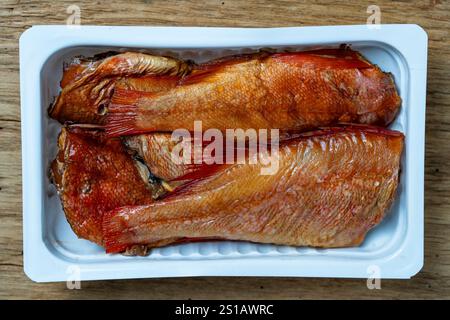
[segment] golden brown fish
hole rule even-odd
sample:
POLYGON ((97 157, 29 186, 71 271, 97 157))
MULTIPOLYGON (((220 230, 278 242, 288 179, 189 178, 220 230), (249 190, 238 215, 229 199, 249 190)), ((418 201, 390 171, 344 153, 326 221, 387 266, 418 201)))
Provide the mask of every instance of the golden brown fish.
POLYGON ((262 164, 252 165, 247 164, 227 166, 206 178, 192 182, 161 200, 143 206, 130 206, 114 209, 104 215, 103 224, 106 251, 110 253, 120 252, 133 245, 161 246, 188 238, 197 240, 215 238, 299 246, 332 247, 356 246, 362 242, 367 232, 382 220, 394 198, 398 184, 400 163, 404 137, 399 132, 371 127, 352 126, 344 128, 333 128, 302 135, 284 142, 279 149, 279 170, 273 175, 260 175, 262 164))
POLYGON ((153 175, 166 181, 171 181, 186 175, 196 170, 195 166, 190 164, 178 164, 174 162, 171 155, 174 147, 180 142, 171 139, 171 133, 153 133, 151 134, 144 134, 126 137, 124 139, 126 146, 137 153, 143 160, 153 175))
POLYGON ((274 128, 289 130, 307 130, 340 122, 386 125, 392 121, 400 106, 401 100, 397 92, 392 77, 367 61, 358 53, 349 49, 325 49, 316 51, 272 54, 264 53, 231 57, 198 66, 174 88, 159 93, 150 93, 128 90, 116 89, 111 100, 107 117, 106 132, 112 136, 125 135, 156 131, 172 131, 179 128, 194 130, 194 120, 201 120, 203 129, 215 128, 223 131, 229 128, 253 129, 274 128))
POLYGON ((62 91, 49 110, 49 115, 62 123, 67 122, 98 124, 103 122, 112 93, 115 88, 129 89, 150 92, 156 92, 174 87, 178 82, 181 76, 187 73, 190 68, 190 64, 176 59, 134 52, 127 52, 111 56, 107 54, 91 59, 75 59, 70 65, 65 68, 61 84, 62 91))
POLYGON ((146 177, 141 174, 137 165, 127 152, 119 139, 105 139, 101 133, 93 131, 88 131, 77 128, 69 128, 63 127, 58 139, 59 152, 51 167, 51 176, 60 196, 65 215, 73 230, 78 237, 87 239, 102 246, 103 240, 101 223, 103 213, 119 206, 147 204, 153 201, 152 197, 153 187, 146 182, 146 177))

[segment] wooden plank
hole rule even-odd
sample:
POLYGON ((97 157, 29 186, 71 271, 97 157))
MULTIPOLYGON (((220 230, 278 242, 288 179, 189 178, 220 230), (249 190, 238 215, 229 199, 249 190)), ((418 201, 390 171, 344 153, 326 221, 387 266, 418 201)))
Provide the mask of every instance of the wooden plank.
MULTIPOLYGON (((0 84, 0 284, 0 298, 26 298, 41 299, 84 298, 279 298, 450 298, 450 235, 448 231, 450 223, 450 185, 448 160, 450 156, 450 96, 448 89, 450 82, 450 1, 439 0, 423 1, 395 1, 379 0, 375 3, 381 8, 382 23, 418 23, 427 30, 429 37, 429 64, 427 110, 425 200, 426 214, 425 265, 423 271, 411 280, 382 280, 382 290, 368 290, 365 280, 270 278, 197 278, 82 282, 82 290, 67 290, 65 283, 47 284, 35 284, 23 274, 22 249, 20 121, 19 92, 18 38, 25 29, 36 24, 64 24, 68 16, 66 9, 73 1, 23 1, 7 0, 0 3, 0 84)), ((246 1, 206 1, 202 2, 150 0, 146 1, 94 1, 80 0, 75 3, 81 8, 81 24, 117 25, 233 26, 256 27, 355 24, 364 24, 368 16, 366 12, 368 1, 301 1, 297 0, 267 1, 250 0, 246 1)))

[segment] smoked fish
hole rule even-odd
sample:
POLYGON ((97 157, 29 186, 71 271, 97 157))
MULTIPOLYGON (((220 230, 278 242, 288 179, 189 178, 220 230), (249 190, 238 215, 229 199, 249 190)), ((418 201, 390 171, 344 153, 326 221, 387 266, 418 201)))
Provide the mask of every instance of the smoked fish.
POLYGON ((203 130, 212 128, 224 131, 229 128, 254 129, 308 130, 341 122, 346 122, 386 126, 393 120, 401 104, 392 76, 366 60, 358 52, 345 48, 288 53, 261 53, 229 57, 196 66, 172 88, 158 92, 146 92, 116 88, 109 104, 105 128, 108 135, 116 136, 158 131, 171 131, 181 128, 194 131, 194 121, 202 121, 203 130))
MULTIPOLYGON (((76 58, 65 68, 61 82, 62 91, 50 111, 50 116, 58 120, 62 123, 69 122, 87 124, 101 124, 104 120, 106 109, 112 93, 115 88, 130 89, 152 92, 163 91, 175 86, 184 74, 189 72, 190 64, 174 59, 133 52, 121 53, 106 53, 87 59, 76 58)), ((170 159, 169 147, 175 144, 170 139, 170 134, 155 134, 154 138, 152 134, 123 138, 125 144, 137 152, 156 176, 166 180, 171 180, 190 171, 187 166, 175 165, 170 159)))
POLYGON ((383 219, 395 196, 399 179, 400 161, 404 140, 403 133, 380 128, 365 126, 350 126, 329 128, 299 135, 282 143, 277 156, 279 163, 278 170, 272 175, 260 175, 263 164, 237 164, 228 166, 203 179, 196 180, 176 190, 160 200, 143 205, 116 208, 103 215, 104 245, 108 253, 121 252, 134 245, 161 246, 187 239, 224 239, 297 246, 330 247, 357 246, 362 242, 367 232, 383 219))
POLYGON ((172 58, 135 52, 126 52, 124 53, 108 53, 89 59, 75 58, 69 65, 64 68, 63 77, 60 83, 62 90, 60 94, 49 109, 49 116, 63 123, 68 122, 77 123, 100 124, 104 123, 104 119, 111 96, 115 88, 152 92, 156 92, 176 86, 181 76, 189 72, 190 64, 186 62, 172 58))
POLYGON ((106 139, 101 132, 91 131, 78 128, 63 127, 58 138, 59 151, 50 168, 50 174, 59 194, 66 217, 73 230, 77 236, 94 242, 103 245, 102 224, 102 216, 104 212, 120 206, 148 204, 153 201, 153 186, 147 183, 147 179, 136 162, 132 159, 119 139, 106 139))
POLYGON ((186 175, 196 170, 195 166, 190 164, 176 163, 173 161, 171 156, 173 149, 179 142, 171 139, 171 133, 151 133, 124 137, 123 141, 128 148, 136 152, 136 153, 144 162, 153 175, 166 181, 171 181, 186 175))

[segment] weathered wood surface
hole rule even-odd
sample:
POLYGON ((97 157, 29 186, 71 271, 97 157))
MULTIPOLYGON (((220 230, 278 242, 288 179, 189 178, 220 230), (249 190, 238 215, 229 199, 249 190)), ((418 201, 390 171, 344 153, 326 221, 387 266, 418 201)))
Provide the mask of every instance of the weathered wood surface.
POLYGON ((47 24, 64 24, 68 16, 66 10, 69 5, 76 4, 81 8, 81 24, 117 25, 231 26, 256 27, 355 24, 364 24, 367 18, 366 8, 372 2, 362 1, 302 1, 298 0, 270 1, 249 0, 245 1, 120 1, 21 1, 1 0, 0 5, 0 232, 0 298, 194 298, 398 298, 450 298, 450 181, 449 177, 450 139, 450 42, 449 38, 450 22, 450 2, 442 0, 422 1, 394 1, 378 0, 374 3, 381 8, 381 23, 416 23, 425 28, 429 36, 429 54, 426 143, 426 183, 425 204, 426 214, 425 265, 421 273, 411 280, 383 280, 381 290, 367 290, 365 280, 270 278, 198 278, 84 282, 81 290, 67 290, 65 283, 47 284, 35 284, 23 274, 22 243, 20 127, 18 40, 21 33, 32 25, 47 24))

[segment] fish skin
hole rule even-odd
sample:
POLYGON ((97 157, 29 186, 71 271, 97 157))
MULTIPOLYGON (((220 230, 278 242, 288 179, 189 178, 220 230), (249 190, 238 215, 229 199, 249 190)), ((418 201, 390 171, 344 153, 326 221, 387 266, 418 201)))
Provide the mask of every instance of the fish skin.
POLYGON ((201 120, 203 129, 215 128, 223 131, 229 128, 255 129, 266 128, 304 131, 341 122, 347 122, 385 126, 393 120, 400 106, 401 102, 391 75, 383 72, 376 66, 371 64, 356 52, 348 49, 338 49, 307 52, 272 54, 266 53, 235 57, 207 64, 198 66, 174 88, 158 93, 148 93, 130 90, 115 90, 110 104, 105 129, 110 136, 126 135, 156 131, 172 131, 180 128, 194 130, 194 120, 201 120))
POLYGON ((111 253, 121 252, 130 246, 138 244, 152 247, 166 245, 179 239, 190 238, 218 238, 285 245, 323 247, 343 247, 360 245, 368 231, 383 219, 395 196, 399 178, 400 161, 405 137, 399 132, 371 127, 352 126, 328 129, 302 135, 284 142, 279 151, 279 171, 274 175, 260 175, 261 165, 235 165, 229 166, 213 175, 190 184, 180 191, 169 194, 166 198, 147 205, 116 208, 104 215, 103 224, 106 252, 111 253))
POLYGON ((126 52, 99 59, 89 59, 81 60, 77 58, 65 68, 61 82, 62 91, 53 104, 49 109, 49 116, 63 123, 68 122, 77 123, 104 124, 105 116, 110 99, 115 88, 153 92, 164 90, 176 86, 181 76, 189 72, 191 64, 172 58, 135 52, 126 52))
POLYGON ((189 164, 178 164, 173 161, 171 156, 173 148, 180 142, 172 140, 170 133, 154 133, 150 134, 144 134, 124 137, 125 146, 137 153, 138 156, 143 159, 152 174, 166 181, 171 181, 186 175, 196 170, 196 166, 189 164))
POLYGON ((75 128, 63 127, 58 138, 58 144, 59 150, 55 160, 51 164, 50 172, 52 180, 58 191, 66 217, 73 230, 77 236, 94 242, 103 245, 102 225, 101 227, 103 213, 116 207, 127 205, 147 204, 152 202, 152 186, 144 181, 133 161, 119 139, 105 139, 103 133, 75 128))

